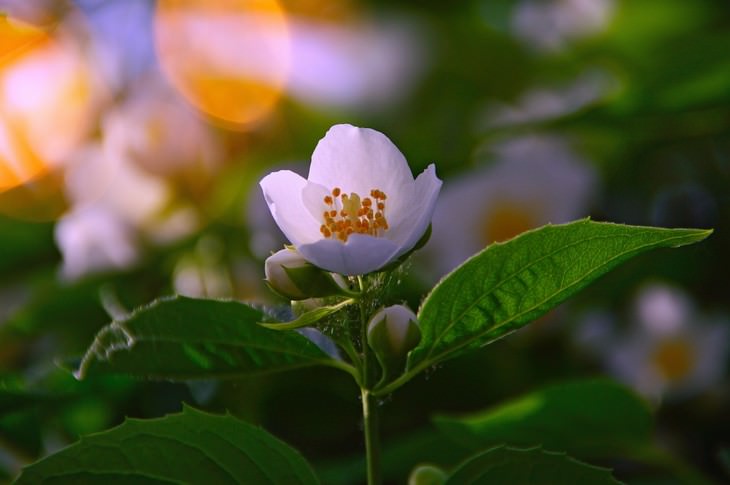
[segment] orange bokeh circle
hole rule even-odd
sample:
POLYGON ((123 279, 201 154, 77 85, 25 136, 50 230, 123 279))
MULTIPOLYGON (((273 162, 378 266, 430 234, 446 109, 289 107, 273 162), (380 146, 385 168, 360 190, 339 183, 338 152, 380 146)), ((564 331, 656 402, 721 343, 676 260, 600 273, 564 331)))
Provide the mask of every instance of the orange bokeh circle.
POLYGON ((259 121, 272 111, 280 97, 287 79, 289 64, 289 34, 285 12, 277 0, 159 0, 155 17, 155 37, 157 53, 162 70, 173 86, 197 109, 228 127, 245 128, 259 121))
POLYGON ((14 217, 36 220, 47 220, 57 217, 62 209, 62 166, 84 140, 92 127, 98 87, 88 62, 78 43, 60 29, 48 30, 17 22, 7 17, 0 17, 0 213, 14 217))

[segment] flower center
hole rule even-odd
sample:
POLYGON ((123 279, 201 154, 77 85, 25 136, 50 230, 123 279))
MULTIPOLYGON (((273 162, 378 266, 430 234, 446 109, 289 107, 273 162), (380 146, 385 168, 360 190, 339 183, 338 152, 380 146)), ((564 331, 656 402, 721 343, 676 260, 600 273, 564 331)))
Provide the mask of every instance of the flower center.
POLYGON ((484 223, 482 227, 482 242, 485 244, 490 244, 494 242, 502 242, 510 239, 538 225, 536 215, 526 206, 508 201, 498 201, 495 205, 494 209, 489 212, 488 219, 484 223))
POLYGON ((691 347, 685 342, 679 339, 671 339, 660 343, 652 355, 654 364, 667 380, 676 382, 686 377, 693 368, 695 359, 695 353, 691 347))
POLYGON ((324 224, 321 225, 320 231, 325 238, 331 238, 346 242, 351 234, 364 234, 377 237, 389 229, 388 223, 385 214, 387 195, 378 189, 372 189, 369 197, 361 198, 355 191, 349 194, 343 193, 340 188, 336 187, 323 200, 328 209, 323 212, 324 224))

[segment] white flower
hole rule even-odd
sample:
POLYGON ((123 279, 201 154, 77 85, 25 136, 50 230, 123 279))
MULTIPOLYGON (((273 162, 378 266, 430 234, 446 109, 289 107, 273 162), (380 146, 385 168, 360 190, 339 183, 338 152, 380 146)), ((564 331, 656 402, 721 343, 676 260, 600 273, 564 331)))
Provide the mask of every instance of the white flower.
POLYGON ((125 101, 107 112, 103 120, 104 145, 107 152, 117 154, 151 174, 166 176, 177 174, 192 180, 188 183, 203 185, 215 169, 221 157, 221 149, 212 131, 160 78, 156 76, 147 76, 136 85, 125 101))
MULTIPOLYGON (((249 248, 254 256, 258 259, 265 260, 271 253, 272 248, 283 247, 288 241, 271 216, 266 201, 259 190, 248 190, 248 196, 244 207, 245 211, 242 215, 249 231, 249 248)), ((275 167, 268 167, 272 170, 290 170, 302 175, 306 175, 308 166, 304 161, 285 163, 275 167)))
POLYGON ((513 126, 556 119, 575 113, 595 104, 599 103, 615 92, 619 85, 618 80, 605 70, 590 68, 571 80, 560 85, 540 86, 526 91, 514 103, 490 103, 479 126, 480 130, 488 131, 498 127, 513 126))
POLYGON ((65 174, 65 193, 72 206, 69 212, 62 216, 55 228, 55 238, 63 257, 62 278, 73 280, 90 273, 106 270, 127 268, 138 262, 141 252, 138 244, 144 241, 159 244, 167 244, 189 234, 199 226, 198 217, 192 208, 187 206, 179 207, 175 204, 174 193, 171 186, 167 181, 146 172, 132 163, 124 153, 112 152, 107 148, 92 144, 76 151, 65 174))
POLYGON ((527 230, 549 223, 563 223, 585 215, 587 204, 595 186, 595 173, 561 138, 546 136, 527 136, 506 141, 494 147, 496 162, 486 168, 468 173, 448 184, 437 205, 433 218, 433 230, 431 239, 419 256, 425 267, 429 267, 434 276, 441 276, 493 242, 505 241, 527 230))
POLYGON ((611 328, 602 332, 602 336, 593 348, 599 352, 606 366, 612 374, 647 397, 652 399, 688 397, 708 389, 722 379, 729 350, 728 340, 730 328, 726 319, 710 318, 695 310, 689 296, 681 290, 662 284, 653 284, 642 289, 636 299, 636 324, 625 334, 615 335, 611 328))
POLYGON ((423 42, 416 27, 408 23, 380 18, 372 21, 338 22, 319 21, 292 14, 289 18, 291 63, 287 84, 287 89, 291 95, 306 103, 328 107, 352 107, 371 110, 392 106, 404 97, 422 72, 425 62, 423 42))
POLYGON ((273 217, 286 237, 309 262, 326 270, 347 275, 365 274, 381 268, 412 249, 427 229, 441 185, 432 164, 414 180, 405 158, 386 136, 377 131, 343 124, 333 126, 315 148, 307 180, 288 170, 271 173, 260 182, 265 198, 273 217))
POLYGON ((55 239, 63 257, 61 276, 68 280, 75 280, 86 274, 106 270, 127 268, 137 261, 139 253, 133 228, 116 216, 109 208, 102 205, 85 205, 74 208, 60 219, 55 228, 55 239))
POLYGON ((594 35, 604 29, 610 21, 616 8, 614 0, 553 0, 549 1, 539 0, 522 0, 515 9, 512 21, 514 31, 516 35, 534 48, 544 51, 559 51, 571 42, 594 35))

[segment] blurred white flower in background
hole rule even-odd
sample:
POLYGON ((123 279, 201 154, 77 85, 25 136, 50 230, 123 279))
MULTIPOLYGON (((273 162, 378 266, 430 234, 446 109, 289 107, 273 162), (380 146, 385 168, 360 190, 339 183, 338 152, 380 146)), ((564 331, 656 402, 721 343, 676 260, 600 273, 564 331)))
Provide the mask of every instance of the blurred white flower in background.
POLYGON ((409 92, 423 70, 425 62, 424 41, 415 25, 401 21, 375 20, 352 22, 340 24, 317 21, 303 17, 292 17, 289 24, 291 39, 292 61, 287 86, 291 95, 306 103, 327 107, 376 109, 391 106, 409 92))
POLYGON ((198 174, 212 173, 222 158, 222 150, 210 126, 203 122, 182 99, 166 85, 164 80, 153 76, 147 76, 135 85, 128 98, 107 112, 102 125, 105 147, 108 153, 127 158, 133 163, 151 173, 161 175, 172 175, 186 170, 198 174))
POLYGON ((604 99, 617 88, 617 80, 604 70, 596 69, 588 69, 566 84, 559 86, 535 88, 525 92, 514 104, 492 103, 478 122, 478 129, 487 130, 495 128, 549 120, 569 115, 599 102, 604 99))
POLYGON ((680 289, 668 285, 655 283, 642 288, 636 296, 633 323, 625 332, 619 332, 608 317, 598 321, 591 319, 584 322, 585 329, 580 329, 582 344, 599 355, 605 366, 615 377, 629 385, 645 396, 657 402, 663 399, 676 399, 687 398, 709 389, 723 379, 730 345, 730 329, 727 318, 704 315, 697 310, 689 295, 680 289))
POLYGON ((344 17, 331 19, 308 15, 294 7, 269 0, 253 3, 233 1, 228 3, 191 0, 180 2, 160 0, 155 17, 155 37, 160 66, 170 81, 192 105, 226 126, 247 129, 267 119, 282 96, 288 96, 300 102, 325 108, 343 108, 374 109, 390 107, 410 91, 423 70, 425 57, 424 40, 417 25, 404 19, 368 18, 356 12, 344 17))
POLYGON ((139 244, 150 243, 164 245, 189 235, 200 226, 200 217, 196 209, 180 200, 172 183, 167 177, 192 168, 193 180, 199 182, 204 178, 199 176, 213 171, 219 158, 218 146, 206 126, 175 99, 174 94, 151 82, 146 82, 144 91, 135 94, 107 114, 102 124, 102 142, 100 146, 92 144, 77 152, 66 172, 66 195, 73 208, 57 223, 56 238, 64 258, 62 274, 66 279, 74 279, 91 272, 125 268, 137 262, 141 255, 139 244))
POLYGON ((533 135, 508 140, 490 147, 496 161, 491 165, 466 173, 459 178, 447 180, 442 194, 437 203, 432 224, 432 235, 430 241, 417 255, 419 261, 437 277, 443 275, 492 242, 507 240, 527 230, 549 223, 563 223, 587 215, 591 196, 596 188, 596 174, 587 162, 574 152, 566 141, 555 136, 533 135))
POLYGON ((77 206, 62 217, 55 226, 55 239, 64 259, 60 275, 67 280, 75 280, 87 274, 112 269, 121 270, 133 265, 139 257, 134 229, 109 208, 101 205, 77 206))
POLYGON ((605 29, 613 16, 615 8, 615 0, 521 0, 514 9, 512 20, 512 27, 515 34, 531 47, 544 51, 557 51, 565 48, 568 43, 591 36, 605 29))
POLYGON ((222 242, 212 236, 207 236, 200 239, 192 251, 179 260, 175 267, 173 275, 173 285, 176 293, 184 296, 212 298, 229 298, 233 296, 232 282, 223 257, 224 248, 222 242))

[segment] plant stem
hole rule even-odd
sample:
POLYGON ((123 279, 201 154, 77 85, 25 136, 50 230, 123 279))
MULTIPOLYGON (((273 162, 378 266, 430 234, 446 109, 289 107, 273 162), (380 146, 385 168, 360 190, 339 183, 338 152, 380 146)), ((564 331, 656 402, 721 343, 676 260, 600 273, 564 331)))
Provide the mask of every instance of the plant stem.
MULTIPOLYGON (((363 428, 365 441, 367 481, 367 485, 377 485, 381 484, 378 412, 376 398, 372 395, 371 390, 374 384, 373 365, 373 354, 367 342, 368 308, 369 300, 366 296, 359 301, 361 322, 361 345, 363 357, 361 388, 361 395, 363 418, 363 428)), ((361 295, 365 296, 365 283, 362 277, 358 276, 359 287, 361 295)))
POLYGON ((380 462, 380 450, 378 422, 378 412, 376 399, 367 389, 361 388, 361 394, 363 417, 363 426, 366 450, 367 482, 368 485, 378 485, 381 483, 380 462))

